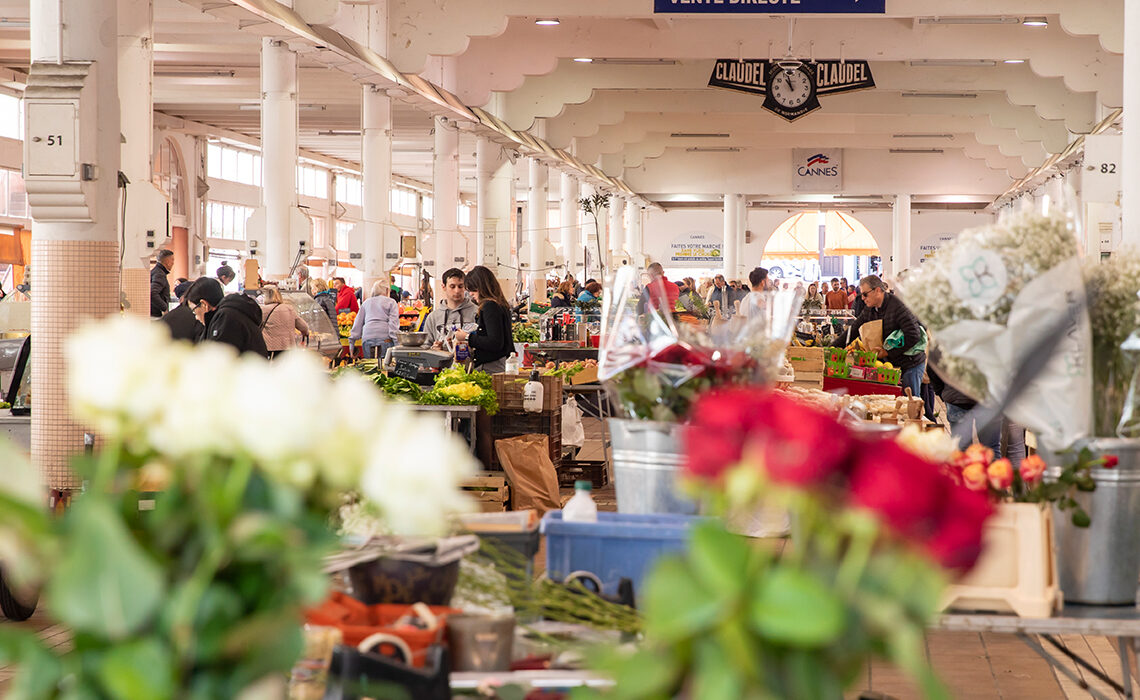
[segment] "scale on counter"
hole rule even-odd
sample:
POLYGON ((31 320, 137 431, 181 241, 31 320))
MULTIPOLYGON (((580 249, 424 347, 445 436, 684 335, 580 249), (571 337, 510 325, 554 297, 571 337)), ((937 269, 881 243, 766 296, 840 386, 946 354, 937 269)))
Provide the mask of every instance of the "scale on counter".
POLYGON ((392 368, 389 374, 407 379, 421 385, 428 386, 433 385, 436 377, 440 371, 448 367, 455 361, 452 354, 444 351, 418 347, 395 347, 390 351, 391 355, 392 368))

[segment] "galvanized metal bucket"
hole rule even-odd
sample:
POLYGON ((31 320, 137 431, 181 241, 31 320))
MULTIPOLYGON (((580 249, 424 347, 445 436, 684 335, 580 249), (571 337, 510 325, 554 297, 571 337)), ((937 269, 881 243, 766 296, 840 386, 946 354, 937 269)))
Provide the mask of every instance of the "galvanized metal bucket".
MULTIPOLYGON (((1137 590, 1140 579, 1140 496, 1140 439, 1101 438, 1092 441, 1087 445, 1097 455, 1115 455, 1120 461, 1114 469, 1093 469, 1091 475, 1096 483, 1096 490, 1091 493, 1078 492, 1075 498, 1092 520, 1089 528, 1080 528, 1071 523, 1071 511, 1061 511, 1054 505, 1055 537, 1059 579, 1065 602, 1108 605, 1131 605, 1137 603, 1137 590)), ((1061 467, 1054 466, 1046 471, 1046 481, 1057 481, 1061 467)), ((1058 459, 1045 454, 1048 464, 1055 465, 1060 463, 1058 459)))
POLYGON ((698 504, 680 494, 676 488, 676 475, 683 469, 684 457, 680 436, 683 427, 676 423, 631 420, 611 418, 609 422, 612 445, 614 477, 618 512, 632 514, 674 514, 693 515, 698 513, 698 504))

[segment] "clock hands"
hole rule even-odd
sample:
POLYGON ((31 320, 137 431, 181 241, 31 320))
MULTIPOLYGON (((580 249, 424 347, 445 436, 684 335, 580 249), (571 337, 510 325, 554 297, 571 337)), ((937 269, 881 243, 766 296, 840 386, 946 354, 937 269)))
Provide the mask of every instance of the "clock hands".
POLYGON ((785 72, 782 76, 787 87, 789 91, 794 90, 789 74, 785 72))

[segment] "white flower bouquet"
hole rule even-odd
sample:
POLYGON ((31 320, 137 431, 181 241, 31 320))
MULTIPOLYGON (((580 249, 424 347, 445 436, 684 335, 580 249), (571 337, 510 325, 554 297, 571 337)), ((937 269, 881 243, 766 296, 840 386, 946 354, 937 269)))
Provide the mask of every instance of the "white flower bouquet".
POLYGON ((1002 217, 997 223, 964 231, 953 244, 945 247, 922 267, 909 273, 899 286, 899 294, 927 328, 932 340, 931 359, 945 379, 976 398, 993 404, 1000 400, 1031 348, 1065 321, 1059 345, 1045 369, 1008 409, 1008 415, 1036 431, 1049 446, 1059 450, 1088 435, 1091 429, 1091 337, 1074 220, 1068 211, 1055 208, 1042 212, 1026 207, 1002 217))
POLYGON ((1083 270, 1092 328, 1094 387, 1093 403, 1095 436, 1140 437, 1140 417, 1135 396, 1128 402, 1129 388, 1137 369, 1135 353, 1140 347, 1135 334, 1140 325, 1140 251, 1127 249, 1114 253, 1107 261, 1087 260, 1083 270))

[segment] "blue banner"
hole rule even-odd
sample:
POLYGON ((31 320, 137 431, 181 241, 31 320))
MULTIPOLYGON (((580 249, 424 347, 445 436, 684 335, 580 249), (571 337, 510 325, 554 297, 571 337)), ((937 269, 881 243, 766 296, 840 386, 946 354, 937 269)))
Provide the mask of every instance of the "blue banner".
POLYGON ((704 14, 731 13, 779 14, 885 14, 885 0, 654 0, 654 13, 681 13, 704 14))

